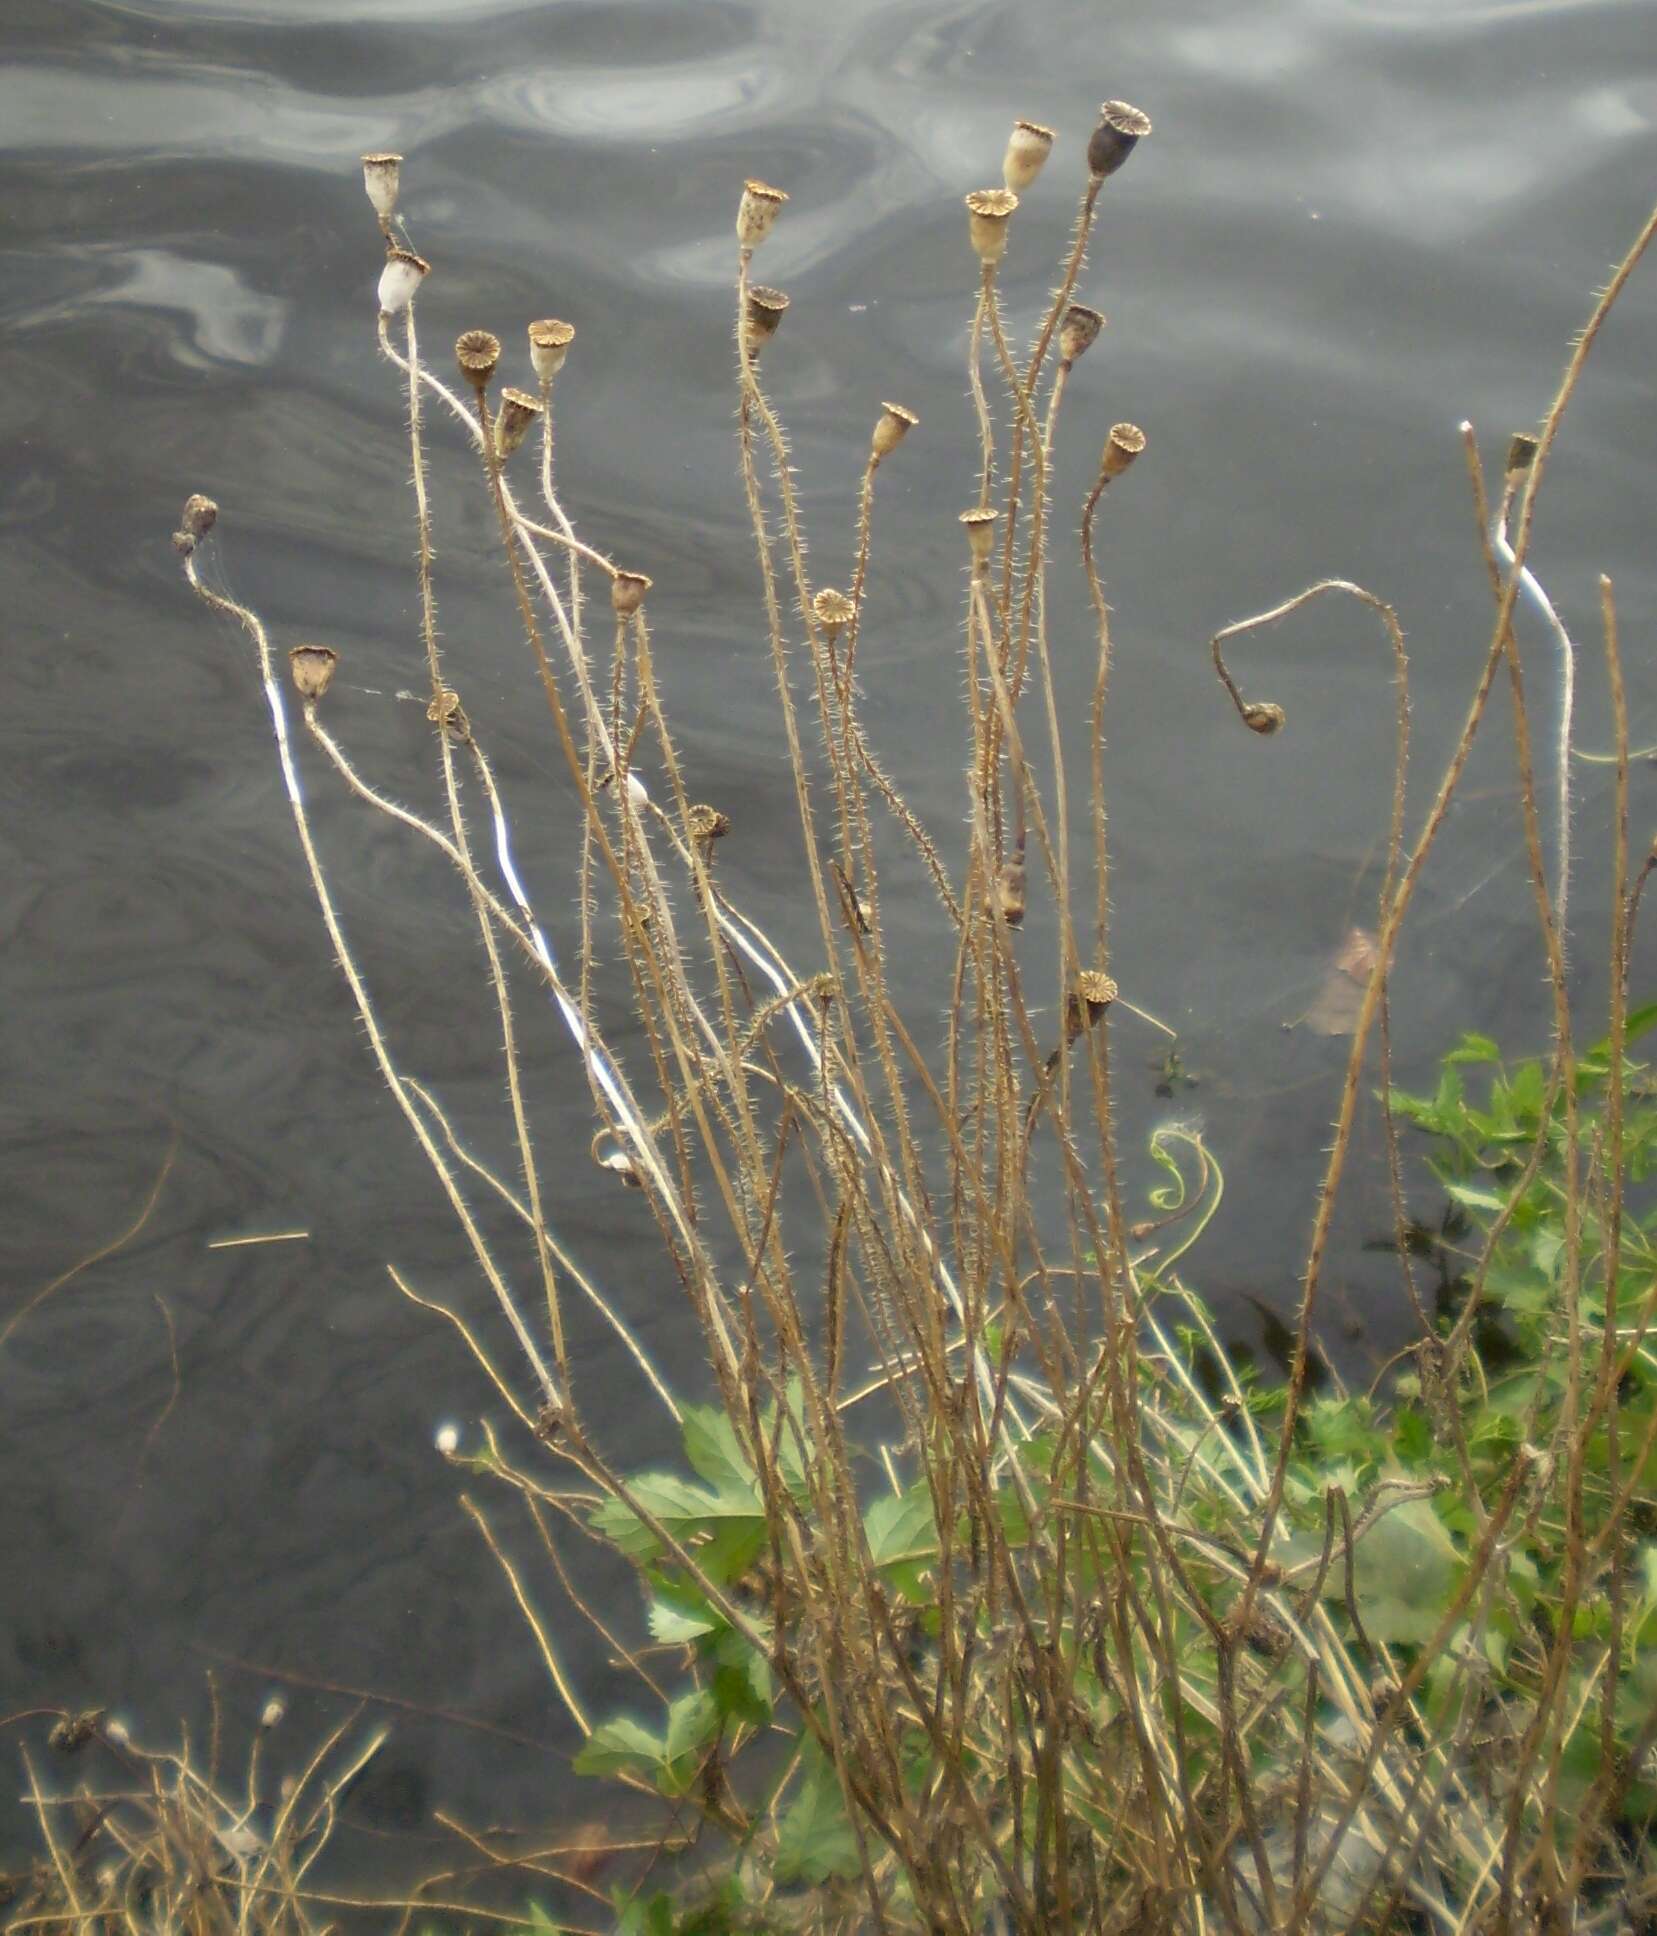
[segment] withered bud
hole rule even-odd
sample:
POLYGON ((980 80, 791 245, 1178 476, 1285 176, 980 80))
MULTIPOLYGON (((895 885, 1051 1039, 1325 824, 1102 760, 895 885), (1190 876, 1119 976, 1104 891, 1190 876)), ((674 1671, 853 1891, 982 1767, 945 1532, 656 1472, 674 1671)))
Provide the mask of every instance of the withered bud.
POLYGON ((814 975, 806 985, 807 990, 818 1004, 826 1008, 836 999, 836 984, 833 976, 825 971, 814 975))
POLYGON ((851 600, 845 593, 833 588, 823 588, 816 593, 813 600, 813 612, 818 622, 832 639, 855 619, 856 609, 851 600))
POLYGON ((726 814, 706 803, 697 803, 687 809, 687 827, 691 838, 696 841, 712 842, 723 838, 730 832, 731 822, 726 814))
POLYGON ((1064 365, 1070 365, 1092 345, 1105 325, 1106 319, 1102 312, 1082 304, 1072 303, 1066 309, 1060 326, 1060 356, 1064 365))
POLYGON ((973 248, 983 264, 992 265, 1000 261, 1005 252, 1011 215, 1018 207, 1018 196, 1007 189, 989 189, 972 192, 965 197, 969 218, 969 237, 973 248))
POLYGON ((910 430, 918 426, 919 419, 917 415, 901 405, 886 400, 882 405, 882 414, 875 426, 872 439, 872 464, 876 465, 896 448, 910 430))
POLYGON ((217 520, 218 508, 214 501, 197 492, 186 499, 183 509, 180 528, 173 535, 174 547, 187 558, 194 550, 199 540, 211 530, 217 520))
POLYGON ((542 405, 538 399, 516 388, 507 388, 502 391, 500 408, 496 421, 496 435, 497 451, 502 458, 508 457, 520 447, 533 424, 542 414, 542 405))
POLYGON ((1034 182, 1048 158, 1056 138, 1053 130, 1036 123, 1022 119, 1015 122, 1004 157, 1003 166, 1004 184, 1009 191, 1022 192, 1034 182))
POLYGON ((532 365, 537 379, 549 382, 561 369, 576 332, 573 325, 559 319, 543 319, 528 324, 528 335, 532 365))
POLYGON ((1012 929, 1022 925, 1026 913, 1027 869, 1022 859, 1013 859, 1003 864, 998 873, 995 896, 997 913, 1004 924, 1012 929))
POLYGON ((1531 433, 1515 433, 1510 439, 1506 461, 1506 475, 1510 481, 1527 473, 1532 466, 1539 447, 1539 439, 1531 433))
POLYGON ((456 362, 463 378, 481 393, 496 371, 501 353, 501 343, 495 335, 485 329, 473 329, 462 333, 455 343, 456 362))
POLYGON ((333 648, 318 643, 303 643, 293 647, 289 654, 292 679, 297 692, 308 702, 319 700, 328 690, 338 664, 338 654, 333 648))
POLYGON ((470 739, 470 726, 457 692, 450 688, 443 688, 428 705, 426 715, 429 722, 439 727, 455 740, 464 743, 470 739))
POLYGON ((648 576, 628 571, 617 571, 611 581, 611 596, 613 612, 619 617, 630 617, 638 612, 653 582, 648 576))
POLYGON ((365 190, 378 216, 385 220, 391 217, 397 207, 400 185, 400 169, 403 159, 400 154, 385 152, 368 154, 361 157, 365 190))
POLYGON ((975 575, 983 572, 989 563, 999 512, 991 507, 977 507, 960 514, 960 521, 968 538, 975 575))
POLYGON ((1143 112, 1125 102, 1115 100, 1102 103, 1099 121, 1090 139, 1087 154, 1089 167, 1093 175, 1102 179, 1111 175, 1123 165, 1140 139, 1152 133, 1152 122, 1143 112))
POLYGON ((413 252, 405 249, 393 248, 388 252, 378 285, 378 299, 380 311, 387 315, 399 313, 407 307, 430 269, 430 264, 413 252))
POLYGON ((750 354, 757 354, 761 347, 774 336, 789 305, 789 296, 776 288, 753 284, 748 290, 745 313, 746 338, 750 354))
POLYGON ((1142 429, 1132 423, 1122 422, 1112 426, 1103 449, 1101 466, 1104 477, 1108 480, 1121 475, 1146 448, 1148 440, 1142 429))
POLYGON ((736 225, 739 242, 744 249, 752 249, 769 234, 784 203, 789 199, 786 193, 757 180, 750 180, 745 183, 736 225))
POLYGON ((1272 736, 1284 726, 1286 716, 1283 708, 1275 703, 1265 702, 1249 702, 1242 708, 1242 717, 1245 724, 1252 732, 1262 736, 1272 736))

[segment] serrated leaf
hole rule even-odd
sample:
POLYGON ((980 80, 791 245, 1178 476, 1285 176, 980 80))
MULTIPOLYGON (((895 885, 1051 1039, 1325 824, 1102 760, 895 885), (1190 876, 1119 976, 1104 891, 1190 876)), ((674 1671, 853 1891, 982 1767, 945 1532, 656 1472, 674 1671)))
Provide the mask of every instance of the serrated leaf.
POLYGON ((779 1882, 799 1881, 815 1885, 836 1877, 847 1878, 856 1874, 859 1867, 857 1845, 837 1780, 820 1756, 808 1758, 799 1793, 779 1823, 774 1873, 779 1882))
POLYGON ((1457 1047, 1443 1059, 1451 1064, 1495 1063, 1500 1061, 1500 1052, 1497 1044, 1489 1037, 1471 1032, 1463 1034, 1457 1047))
POLYGON ((734 1499, 747 1497, 758 1503, 758 1488, 752 1468, 743 1453, 729 1419, 721 1412, 710 1406, 687 1406, 683 1413, 682 1430, 686 1456, 693 1469, 719 1494, 734 1499))
POLYGON ((874 1564, 881 1566, 936 1557, 939 1547, 930 1491, 923 1482, 902 1495, 882 1494, 865 1512, 865 1530, 874 1564))
POLYGON ((681 1596, 665 1593, 651 1602, 646 1616, 653 1640, 662 1645, 682 1645, 719 1630, 720 1623, 717 1615, 691 1593, 681 1596))
POLYGON ((721 1726, 721 1716, 713 1695, 705 1690, 698 1690, 674 1700, 669 1709, 663 1759, 672 1762, 692 1754, 698 1755, 717 1739, 721 1726))
POLYGON ((584 1743, 573 1763, 575 1773, 605 1775, 627 1772, 655 1774, 663 1759, 663 1743, 660 1737, 638 1722, 625 1716, 601 1724, 584 1743))
MULTIPOLYGON (((1357 1603, 1371 1639, 1390 1644, 1421 1644, 1431 1637, 1453 1597, 1465 1563, 1427 1500, 1407 1500, 1376 1521, 1353 1550, 1357 1603)), ((1343 1566, 1337 1563, 1323 1593, 1326 1600, 1344 1599, 1343 1566)))

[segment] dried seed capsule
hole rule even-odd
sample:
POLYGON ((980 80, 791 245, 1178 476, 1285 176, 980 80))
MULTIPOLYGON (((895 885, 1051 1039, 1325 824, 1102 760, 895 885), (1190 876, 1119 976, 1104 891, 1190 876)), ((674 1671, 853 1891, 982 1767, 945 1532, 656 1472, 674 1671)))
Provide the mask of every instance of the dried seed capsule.
POLYGON ((501 344, 496 336, 484 329, 473 329, 462 333, 455 343, 455 356, 462 377, 480 392, 486 387, 497 368, 501 353, 501 344))
POLYGON ((426 716, 429 722, 440 727, 454 740, 465 744, 470 738, 470 727, 457 691, 444 687, 428 705, 426 716))
POLYGON ((845 593, 833 588, 823 588, 816 593, 813 600, 813 613, 832 641, 855 617, 855 606, 845 593))
POLYGON ((687 828, 691 838, 696 841, 712 842, 724 838, 730 831, 731 823, 727 815, 711 805, 700 803, 689 806, 687 813, 687 828))
POLYGON ((1083 304, 1072 303, 1065 311, 1060 328, 1060 354, 1062 362, 1068 367, 1092 345, 1105 325, 1106 319, 1101 312, 1083 304))
POLYGON ((996 886, 996 906, 1000 919, 1010 928, 1019 928, 1025 919, 1027 890, 1027 868, 1022 858, 1015 858, 1003 864, 999 871, 996 886))
POLYGON ((533 424, 542 414, 542 405, 538 399, 518 389, 507 388, 502 391, 500 408, 496 421, 496 441, 498 454, 503 458, 510 456, 520 447, 533 424))
POLYGON ((960 519, 968 538, 975 575, 982 573, 987 567, 993 545, 994 534, 999 515, 998 511, 989 507, 976 507, 961 514, 960 519))
POLYGON ((611 582, 612 609, 618 617, 630 617, 638 612, 653 582, 648 576, 628 571, 617 571, 611 582))
POLYGON ((1036 123, 1022 119, 1015 122, 1004 157, 1003 166, 1004 184, 1009 191, 1022 192, 1034 182, 1048 158, 1056 138, 1053 130, 1036 123))
POLYGON ((303 643, 292 648, 289 653, 291 673, 294 685, 301 697, 308 702, 319 700, 328 690, 338 664, 338 653, 325 644, 303 643))
POLYGON ((1284 725, 1286 716, 1282 706, 1268 702, 1251 702, 1244 705, 1242 712, 1243 720, 1250 730, 1261 736, 1275 735, 1284 725))
POLYGON ((1079 1035, 1084 1027, 1091 1027, 1118 997, 1118 987, 1114 980, 1099 969, 1079 971, 1067 1005, 1066 1032, 1071 1041, 1079 1035))
POLYGON ((750 180, 745 183, 736 225, 739 242, 744 249, 752 249, 768 235, 784 203, 789 199, 786 193, 756 180, 750 180))
POLYGON ((755 355, 776 332, 789 305, 789 297, 778 289, 761 285, 751 285, 748 291, 745 314, 745 330, 750 355, 755 355))
POLYGON ((377 297, 382 314, 397 314, 407 307, 425 277, 430 271, 430 264, 413 252, 399 248, 389 250, 379 281, 377 297))
POLYGON ((1122 422, 1113 425, 1109 433, 1102 453, 1101 468, 1106 479, 1112 479, 1124 472, 1145 449, 1148 441, 1144 432, 1132 423, 1122 422))
POLYGON ((1515 433, 1510 439, 1506 461, 1506 476, 1510 482, 1524 475, 1531 468, 1539 447, 1539 439, 1531 433, 1515 433))
POLYGON ((540 381, 550 381, 560 370, 575 336, 574 326, 558 319, 542 319, 527 325, 532 365, 536 376, 540 381))
POLYGON ((399 154, 384 152, 361 156, 365 190, 378 216, 387 221, 396 210, 400 186, 400 168, 404 158, 399 154))
POLYGON ((882 416, 877 420, 872 439, 872 463, 877 464, 894 450, 912 428, 918 425, 919 417, 901 405, 889 401, 882 404, 882 416))
POLYGON ((1088 145, 1088 164, 1093 175, 1102 179, 1111 175, 1123 165, 1140 139, 1152 133, 1152 125, 1148 116, 1128 103, 1114 100, 1101 104, 1100 118, 1088 145))
POLYGON ((1005 188, 973 191, 965 199, 969 214, 969 235, 974 251, 987 266, 999 262, 1005 252, 1010 218, 1018 205, 1018 196, 1005 188))

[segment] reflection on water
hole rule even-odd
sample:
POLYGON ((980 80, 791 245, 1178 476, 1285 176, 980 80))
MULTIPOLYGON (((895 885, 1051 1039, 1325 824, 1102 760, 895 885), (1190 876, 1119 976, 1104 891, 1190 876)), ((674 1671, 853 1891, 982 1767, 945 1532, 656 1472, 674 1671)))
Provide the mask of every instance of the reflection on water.
MULTIPOLYGON (((1414 654, 1417 803, 1457 727, 1487 620, 1454 424, 1472 414, 1492 453, 1542 406, 1590 291, 1642 217, 1652 171, 1649 8, 1620 4, 1228 7, 946 4, 545 6, 318 0, 13 0, 0 104, 10 242, 0 533, 8 598, 3 910, 11 945, 3 1124, 7 1298, 19 1303, 132 1221, 176 1132, 175 1170, 139 1238, 44 1301, 0 1351, 9 1454, 3 1704, 113 1702, 160 1735, 226 1659, 382 1691, 562 1741, 430 1433, 491 1404, 444 1334, 392 1293, 387 1258, 424 1291, 473 1298, 472 1269, 370 1071, 299 872, 245 646, 185 597, 165 537, 190 489, 224 505, 222 559, 285 642, 315 634, 343 651, 336 721, 365 768, 411 805, 434 797, 424 718, 390 696, 418 680, 400 397, 372 344, 376 240, 354 163, 365 147, 406 152, 405 207, 438 271, 421 303, 435 335, 557 312, 580 331, 563 389, 560 468, 586 533, 656 578, 661 667, 686 759, 738 828, 723 859, 759 920, 796 935, 788 808, 733 459, 727 311, 735 187, 757 171, 793 193, 767 267, 795 303, 770 377, 792 425, 824 575, 844 576, 860 452, 881 397, 905 400, 924 427, 883 490, 863 666, 881 742, 922 816, 958 842, 958 507, 974 462, 963 370, 972 282, 959 196, 993 175, 1014 113, 1063 130, 1007 263, 1010 319, 1026 328, 1068 226, 1081 141, 1104 94, 1143 101, 1158 131, 1111 196, 1084 294, 1111 318, 1075 389, 1054 519, 1068 533, 1105 425, 1135 418, 1152 444, 1104 532, 1118 647, 1110 754, 1119 979, 1182 1034, 1178 1082, 1155 1032, 1122 1036, 1130 1141, 1175 1109, 1201 1112, 1230 1189, 1193 1273, 1241 1325, 1289 1301, 1342 1045, 1297 1028, 1347 930, 1370 922, 1388 783, 1384 650, 1363 613, 1324 611, 1248 641, 1249 684, 1289 708, 1290 729, 1266 746, 1235 730, 1203 649, 1216 625, 1338 570, 1400 605, 1414 654), (218 1236, 307 1229, 306 1243, 215 1252, 218 1236)), ((474 940, 437 867, 319 786, 318 829, 394 1039, 484 1154, 506 1154, 490 1042, 456 1026, 440 991, 478 987, 474 940)), ((1465 1022, 1521 1035, 1545 1022, 1500 716, 1494 716, 1424 892, 1397 988, 1415 1070, 1465 1022)), ((1652 297, 1642 288, 1613 321, 1562 448, 1536 562, 1568 619, 1591 638, 1594 573, 1616 573, 1628 637, 1642 636, 1652 297)), ((437 461, 447 648, 515 806, 530 887, 562 909, 568 805, 457 453, 437 461)), ((551 1027, 530 1048, 561 1237, 601 1271, 653 1353, 681 1361, 689 1334, 644 1223, 587 1163, 585 1080, 551 1027)), ((474 1816, 524 1814, 547 1757, 401 1711, 378 1822, 412 1833, 433 1797, 474 1816)), ((1386 1211, 1360 1177, 1345 1221, 1340 1290, 1367 1325, 1355 1362, 1386 1352, 1402 1323, 1386 1265, 1358 1248, 1386 1211)), ((1576 914, 1590 996, 1609 778, 1582 779, 1576 914)), ((621 1354, 589 1338, 581 1372, 643 1456, 652 1430, 621 1354)), ((1055 642, 1085 636, 1080 573, 1062 556, 1052 589, 1055 642)), ((608 1670, 571 1622, 567 1662, 602 1707, 608 1670)), ((1581 741, 1608 741, 1598 671, 1584 666, 1581 741)), ((1657 720, 1657 674, 1630 653, 1634 720, 1657 720)), ((1086 718, 1081 652, 1060 665, 1066 716, 1086 718)), ((265 1683, 227 1667, 227 1687, 253 1708, 265 1683)))

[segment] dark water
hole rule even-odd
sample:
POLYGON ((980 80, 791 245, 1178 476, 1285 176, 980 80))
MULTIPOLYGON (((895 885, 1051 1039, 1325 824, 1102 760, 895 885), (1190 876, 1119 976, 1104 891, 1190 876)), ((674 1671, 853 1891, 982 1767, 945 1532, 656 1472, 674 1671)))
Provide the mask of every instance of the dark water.
MULTIPOLYGON (((1100 97, 1141 102, 1158 130, 1111 188, 1083 294, 1112 319, 1074 383, 1057 482, 1053 630, 1068 713, 1082 718, 1089 636, 1069 534, 1106 426, 1136 418, 1152 448, 1105 520, 1119 654, 1109 757, 1122 989, 1176 1026, 1200 1085, 1171 1104, 1154 1095, 1157 1037, 1124 1024, 1129 1142, 1177 1108, 1201 1117, 1230 1191, 1191 1272, 1241 1331, 1289 1303, 1343 1049, 1279 1025, 1308 1006, 1322 958, 1373 899, 1390 761, 1384 652, 1364 615, 1330 607, 1243 648, 1250 688, 1289 707, 1292 730, 1264 745, 1237 728, 1207 667, 1213 628, 1336 571, 1398 603, 1414 653, 1416 817, 1457 728, 1489 624, 1455 425, 1471 415, 1491 461, 1550 397, 1569 336, 1657 190, 1657 9, 1649 4, 1140 0, 1140 4, 468 4, 466 0, 8 0, 0 14, 6 349, 0 513, 4 595, 4 1300, 0 1322, 136 1218, 174 1136, 177 1160, 142 1234, 38 1304, 1 1344, 0 1709, 109 1702, 149 1741, 200 1711, 209 1667, 244 1722, 281 1672, 378 1691, 516 1731, 519 1744, 406 1712, 350 1823, 376 1867, 412 1874, 435 1806, 512 1822, 595 1805, 560 1774, 572 1742, 430 1436, 490 1402, 447 1332, 394 1295, 383 1263, 479 1312, 485 1296, 363 1049, 299 866, 247 647, 186 594, 165 538, 191 489, 222 502, 220 570, 288 642, 321 635, 346 654, 332 722, 371 776, 416 805, 434 798, 422 710, 390 696, 420 679, 400 398, 372 343, 377 243, 355 162, 365 148, 406 152, 405 213, 438 270, 421 301, 428 342, 553 312, 581 332, 561 389, 561 477, 587 536, 654 577, 660 660, 694 786, 738 823, 721 866, 761 921, 805 945, 785 781, 734 459, 727 320, 735 191, 754 172, 793 191, 763 270, 794 298, 769 374, 794 434, 823 575, 846 575, 854 478, 879 399, 904 400, 924 429, 885 471, 864 665, 879 742, 934 825, 958 825, 958 510, 974 462, 962 364, 973 277, 959 197, 992 179, 1014 114, 1054 123, 1063 141, 1019 219, 1004 284, 1018 335, 1040 309, 1100 97), (213 1239, 286 1228, 309 1241, 226 1252, 213 1239)), ((1617 577, 1637 738, 1657 738, 1651 573, 1655 264, 1609 327, 1560 446, 1534 561, 1583 645, 1579 744, 1610 739, 1594 622, 1595 574, 1617 577)), ((315 778, 311 794, 345 912, 402 1058, 503 1163, 505 1119, 474 941, 446 880, 315 778)), ((1397 987, 1411 1073, 1465 1025, 1541 1040, 1541 963, 1515 826, 1507 719, 1496 709, 1423 892, 1397 987)), ((514 800, 521 854, 566 949, 571 807, 460 452, 436 459, 449 664, 514 800)), ((587 1163, 584 1086, 567 1040, 537 1015, 530 1055, 556 1225, 689 1389, 698 1359, 640 1212, 587 1163)), ((1372 1163, 1356 1175, 1333 1277, 1347 1363, 1376 1363, 1407 1328, 1387 1262, 1360 1247, 1387 1219, 1372 1163)), ((1574 905, 1584 1009, 1602 999, 1607 770, 1582 769, 1574 905)), ((588 1414, 624 1454, 661 1445, 659 1421, 612 1343, 589 1329, 579 1353, 588 1414)), ((544 1572, 535 1585, 581 1687, 601 1709, 612 1684, 544 1572)), ((343 1711, 338 1696, 297 1693, 295 1735, 343 1711)), ((1539 717, 1551 719, 1552 662, 1534 641, 1539 717)), ((1646 769, 1635 775, 1635 840, 1657 801, 1646 769)), ((505 1539, 528 1555, 508 1499, 491 1500, 505 1539)))

